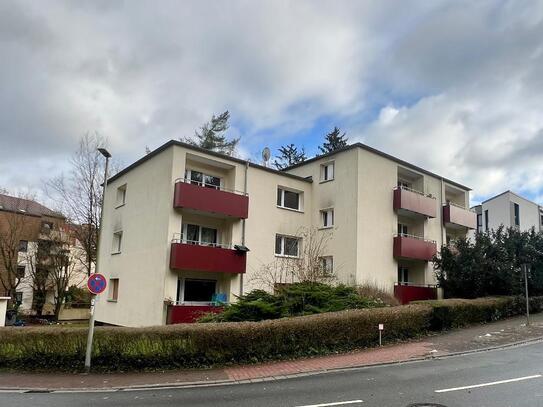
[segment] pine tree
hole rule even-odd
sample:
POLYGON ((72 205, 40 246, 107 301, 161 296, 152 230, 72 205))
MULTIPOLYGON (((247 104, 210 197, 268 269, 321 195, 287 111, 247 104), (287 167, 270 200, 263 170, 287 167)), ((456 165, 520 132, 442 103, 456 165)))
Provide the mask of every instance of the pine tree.
POLYGON ((281 146, 278 150, 280 154, 274 161, 275 167, 280 170, 304 161, 307 159, 304 148, 298 149, 294 144, 290 144, 285 146, 281 146))
POLYGON ((325 140, 322 146, 319 146, 319 149, 322 154, 326 154, 345 147, 348 145, 348 138, 345 137, 346 133, 341 134, 340 129, 336 126, 332 131, 325 136, 325 140))
POLYGON ((200 131, 195 131, 195 138, 184 138, 182 141, 195 146, 221 153, 229 155, 233 154, 241 138, 234 138, 229 140, 225 137, 225 133, 228 129, 230 116, 229 111, 227 111, 217 116, 213 115, 210 121, 201 126, 200 131))

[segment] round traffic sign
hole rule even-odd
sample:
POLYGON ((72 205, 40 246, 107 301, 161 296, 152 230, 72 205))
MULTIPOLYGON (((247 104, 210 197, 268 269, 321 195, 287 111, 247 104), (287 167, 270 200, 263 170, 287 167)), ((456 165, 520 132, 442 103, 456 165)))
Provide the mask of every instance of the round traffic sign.
POLYGON ((88 289, 91 293, 96 295, 101 293, 106 289, 107 283, 106 279, 103 275, 95 273, 90 276, 87 283, 87 287, 88 289))

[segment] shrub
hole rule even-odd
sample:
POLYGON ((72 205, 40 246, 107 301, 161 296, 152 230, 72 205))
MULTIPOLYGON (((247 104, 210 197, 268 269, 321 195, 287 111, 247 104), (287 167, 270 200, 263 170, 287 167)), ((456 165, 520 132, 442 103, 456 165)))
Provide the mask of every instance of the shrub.
POLYGON ((384 289, 372 284, 365 284, 356 286, 356 290, 358 294, 362 297, 384 304, 388 306, 397 306, 401 304, 395 296, 384 289))
POLYGON ((262 290, 255 290, 243 296, 239 297, 237 302, 226 306, 224 312, 217 314, 209 314, 200 318, 200 322, 219 322, 258 321, 262 320, 339 311, 347 309, 359 309, 383 306, 384 302, 377 298, 368 298, 360 295, 355 288, 344 285, 333 286, 320 283, 295 283, 278 287, 274 295, 262 290))

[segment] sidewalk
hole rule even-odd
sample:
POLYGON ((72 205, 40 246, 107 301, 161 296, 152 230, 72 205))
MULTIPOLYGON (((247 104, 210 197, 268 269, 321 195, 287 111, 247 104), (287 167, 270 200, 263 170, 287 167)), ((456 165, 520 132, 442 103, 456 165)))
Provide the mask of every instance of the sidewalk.
POLYGON ((0 372, 0 390, 113 390, 117 389, 174 386, 199 386, 223 383, 232 383, 279 379, 291 376, 311 374, 329 370, 399 362, 468 352, 509 345, 530 340, 543 339, 543 313, 532 316, 532 326, 526 327, 524 317, 517 317, 497 322, 425 337, 420 340, 400 344, 386 345, 386 331, 384 336, 385 346, 343 354, 268 363, 257 365, 243 365, 218 369, 175 371, 144 373, 76 374, 16 373, 0 372))

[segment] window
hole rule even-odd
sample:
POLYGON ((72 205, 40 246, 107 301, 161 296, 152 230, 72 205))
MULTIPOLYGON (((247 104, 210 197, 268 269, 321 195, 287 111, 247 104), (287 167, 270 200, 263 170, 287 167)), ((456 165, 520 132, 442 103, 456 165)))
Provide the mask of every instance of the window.
POLYGON ((277 192, 277 206, 284 208, 287 208, 297 210, 301 210, 300 199, 300 193, 287 190, 278 187, 277 192))
POLYGON ((488 210, 486 210, 484 211, 485 221, 485 231, 488 231, 489 229, 489 215, 488 210))
POLYGON ((482 214, 477 214, 477 230, 480 234, 482 231, 482 214))
POLYGON ((120 251, 121 253, 123 232, 122 231, 118 231, 113 234, 112 251, 113 254, 120 253, 120 251))
POLYGON ((117 301, 118 299, 119 283, 119 279, 117 278, 113 278, 109 280, 109 294, 108 301, 117 301))
POLYGON ((282 235, 276 235, 275 250, 275 254, 280 256, 297 257, 299 256, 299 245, 300 239, 295 237, 290 237, 282 235))
POLYGON ((407 267, 402 266, 398 266, 398 283, 403 284, 407 284, 409 281, 409 271, 407 267))
POLYGON ((216 292, 216 280, 205 280, 189 279, 185 279, 184 284, 183 297, 183 301, 188 302, 212 302, 213 296, 216 292))
POLYGON ((214 246, 218 244, 218 230, 213 228, 204 227, 199 225, 189 224, 183 224, 183 243, 214 246))
POLYGON ((19 292, 21 291, 15 293, 15 302, 19 305, 21 305, 23 301, 23 292, 19 292))
POLYGON ((198 171, 192 170, 186 170, 185 174, 185 178, 192 184, 198 185, 210 188, 219 189, 221 188, 221 178, 216 176, 208 175, 198 171))
POLYGON ((19 241, 19 245, 18 250, 20 252, 27 252, 28 248, 28 241, 24 240, 20 240, 22 241, 19 241))
POLYGON ((322 271, 323 271, 323 274, 328 275, 334 274, 333 273, 333 257, 331 256, 325 256, 320 258, 322 271))
POLYGON ((329 181, 334 179, 334 162, 329 162, 331 163, 325 163, 320 166, 321 170, 321 181, 329 181))
POLYGON ((25 276, 25 266, 17 266, 16 275, 17 278, 20 279, 24 278, 25 276))
POLYGON ((514 208, 514 224, 516 227, 520 227, 520 208, 518 204, 516 203, 513 204, 514 208))
POLYGON ((408 226, 404 224, 398 223, 398 235, 402 236, 404 235, 408 235, 408 226))
POLYGON ((321 215, 321 220, 323 229, 324 228, 328 228, 333 226, 334 224, 334 210, 332 209, 328 209, 320 211, 321 215))
POLYGON ((119 207, 125 204, 126 202, 126 196, 127 186, 128 185, 124 184, 117 189, 116 206, 119 207))

